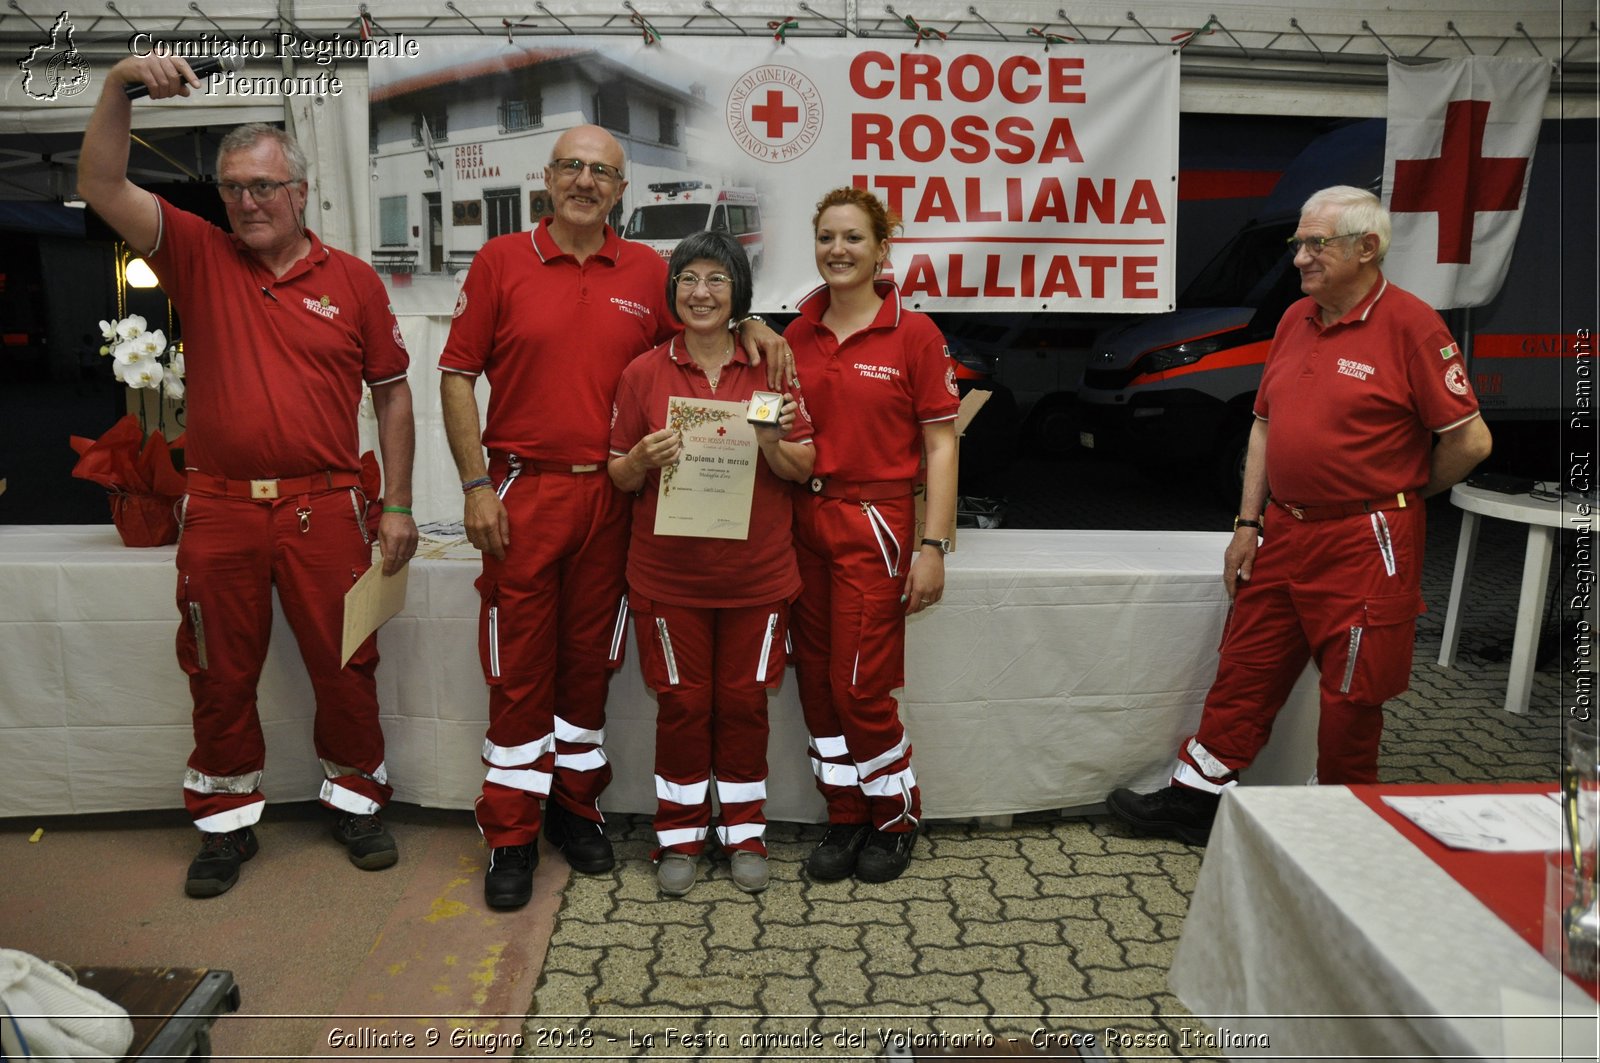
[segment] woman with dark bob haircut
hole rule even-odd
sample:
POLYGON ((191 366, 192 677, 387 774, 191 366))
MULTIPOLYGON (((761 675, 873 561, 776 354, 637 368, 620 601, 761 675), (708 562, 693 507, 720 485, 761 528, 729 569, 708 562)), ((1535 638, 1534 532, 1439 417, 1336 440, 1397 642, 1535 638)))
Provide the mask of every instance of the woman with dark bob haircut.
POLYGON ((682 897, 694 886, 711 821, 710 789, 714 782, 721 809, 717 838, 729 855, 732 881, 745 892, 759 892, 768 884, 764 808, 768 735, 767 692, 783 674, 789 605, 801 589, 791 537, 791 491, 784 481, 805 481, 812 468, 811 426, 794 395, 785 392, 776 426, 753 426, 744 417, 753 393, 767 388, 766 371, 752 367, 730 328, 748 312, 752 296, 751 269, 740 243, 726 233, 700 232, 681 240, 669 262, 668 305, 686 331, 634 360, 622 374, 616 398, 608 470, 618 489, 636 493, 626 577, 645 681, 658 695, 655 771, 658 887, 663 894, 682 897), (676 465, 682 453, 680 433, 668 424, 668 401, 675 397, 713 404, 729 433, 748 432, 760 449, 747 535, 742 539, 657 534, 655 525, 662 470, 676 465))

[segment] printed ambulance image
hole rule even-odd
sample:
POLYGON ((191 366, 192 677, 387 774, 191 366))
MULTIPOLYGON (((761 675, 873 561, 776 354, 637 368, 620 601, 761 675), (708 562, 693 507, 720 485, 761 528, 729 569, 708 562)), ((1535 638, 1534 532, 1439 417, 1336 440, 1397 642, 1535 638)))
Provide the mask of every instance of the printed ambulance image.
POLYGON ((758 195, 753 188, 714 185, 701 179, 648 183, 646 193, 635 207, 625 227, 624 237, 651 246, 665 259, 669 258, 680 240, 693 233, 706 230, 726 232, 737 238, 749 258, 753 273, 759 274, 763 253, 762 221, 758 195))
MULTIPOLYGON (((1315 189, 1340 182, 1378 190, 1384 157, 1384 120, 1370 119, 1352 123, 1313 140, 1285 171, 1260 214, 1244 225, 1181 295, 1176 309, 1109 328, 1097 337, 1081 379, 1075 411, 1081 445, 1099 453, 1127 458, 1152 471, 1202 466, 1222 499, 1237 501, 1254 399, 1273 333, 1286 308, 1301 296, 1299 277, 1285 243, 1295 230, 1301 204, 1315 189)), ((1560 417, 1562 368, 1572 364, 1576 329, 1593 300, 1596 272, 1593 258, 1565 260, 1551 250, 1562 246, 1562 232, 1594 232, 1594 196, 1561 195, 1561 187, 1593 187, 1595 140, 1593 123, 1545 121, 1533 163, 1527 206, 1506 280, 1496 298, 1483 307, 1443 312, 1462 349, 1485 418, 1496 431, 1496 451, 1513 436, 1555 427, 1560 417)))

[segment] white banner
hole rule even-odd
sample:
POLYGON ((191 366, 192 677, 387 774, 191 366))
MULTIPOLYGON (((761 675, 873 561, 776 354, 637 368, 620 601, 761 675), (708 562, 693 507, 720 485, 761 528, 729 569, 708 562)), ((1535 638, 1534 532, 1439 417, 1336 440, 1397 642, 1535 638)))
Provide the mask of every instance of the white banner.
POLYGON ((1478 306, 1492 301, 1505 277, 1520 224, 1551 71, 1549 60, 1474 56, 1415 67, 1390 60, 1383 198, 1391 213, 1394 237, 1384 266, 1387 276, 1438 309, 1478 306))
POLYGON ((757 267, 757 308, 787 310, 817 283, 810 226, 815 203, 829 188, 852 183, 876 191, 905 221, 889 264, 910 305, 925 310, 1165 311, 1173 302, 1179 56, 1174 48, 1102 43, 1076 50, 962 42, 800 39, 781 46, 769 40, 669 37, 652 46, 631 38, 556 38, 537 43, 483 38, 421 38, 419 55, 371 61, 374 262, 420 275, 457 273, 490 235, 529 228, 548 207, 541 170, 557 135, 574 125, 595 121, 616 133, 627 154, 628 187, 615 222, 625 235, 650 242, 665 254, 686 233, 723 224, 740 237, 757 267))

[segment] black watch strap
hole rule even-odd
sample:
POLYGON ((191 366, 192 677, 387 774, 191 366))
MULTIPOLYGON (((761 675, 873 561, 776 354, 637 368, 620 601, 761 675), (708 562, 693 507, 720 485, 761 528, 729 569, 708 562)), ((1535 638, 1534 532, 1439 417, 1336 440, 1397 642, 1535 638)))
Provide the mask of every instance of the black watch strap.
POLYGON ((942 554, 948 555, 951 551, 951 543, 949 539, 922 538, 921 545, 938 547, 942 554))
POLYGON ((1236 531, 1242 527, 1249 527, 1254 529, 1258 532, 1263 531, 1263 525, 1260 519, 1248 519, 1235 516, 1233 523, 1233 530, 1236 531))

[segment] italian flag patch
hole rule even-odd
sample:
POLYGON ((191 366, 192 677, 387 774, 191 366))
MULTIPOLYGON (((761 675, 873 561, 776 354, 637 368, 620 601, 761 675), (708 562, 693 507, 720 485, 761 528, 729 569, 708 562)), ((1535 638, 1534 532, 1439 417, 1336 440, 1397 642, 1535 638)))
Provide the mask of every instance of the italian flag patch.
POLYGON ((1453 342, 1447 346, 1439 349, 1439 353, 1442 359, 1447 360, 1458 355, 1460 351, 1457 343, 1453 342))

